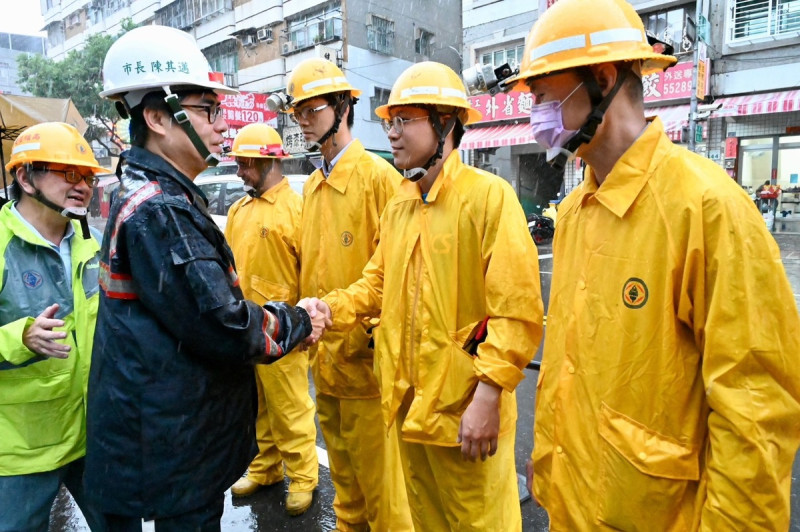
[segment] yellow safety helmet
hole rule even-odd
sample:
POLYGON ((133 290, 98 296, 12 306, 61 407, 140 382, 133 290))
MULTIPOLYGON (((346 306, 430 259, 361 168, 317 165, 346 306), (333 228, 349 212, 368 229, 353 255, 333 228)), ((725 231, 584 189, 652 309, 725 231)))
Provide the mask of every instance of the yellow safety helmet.
POLYGON ((377 116, 386 120, 390 119, 389 111, 390 107, 409 105, 415 106, 424 105, 433 105, 439 107, 448 107, 461 109, 460 116, 463 126, 479 121, 482 116, 480 112, 472 108, 467 98, 465 87, 460 77, 450 68, 443 64, 429 61, 414 64, 408 68, 398 77, 393 86, 387 104, 379 107, 375 110, 377 116))
POLYGON ((281 138, 277 131, 268 125, 261 123, 253 123, 243 127, 235 137, 232 150, 228 155, 237 157, 260 158, 283 158, 290 157, 289 153, 285 151, 281 138))
POLYGON ((94 174, 110 173, 111 171, 101 166, 95 158, 92 150, 88 143, 75 127, 61 122, 47 122, 35 125, 26 129, 18 136, 13 145, 10 161, 6 164, 5 169, 10 173, 23 164, 44 163, 51 163, 90 168, 94 174))
POLYGON ((524 79, 539 77, 570 69, 596 64, 624 61, 640 61, 642 75, 664 70, 678 62, 675 57, 656 53, 649 43, 641 18, 630 4, 624 0, 560 0, 542 14, 529 33, 519 74, 509 79, 507 83, 519 82, 514 88, 521 91, 528 91, 524 79))
POLYGON ((313 58, 302 61, 294 68, 289 77, 287 87, 287 94, 291 98, 287 112, 295 106, 305 100, 327 94, 341 92, 349 92, 352 97, 357 97, 361 95, 361 91, 353 87, 348 81, 341 70, 333 62, 320 58, 313 58))

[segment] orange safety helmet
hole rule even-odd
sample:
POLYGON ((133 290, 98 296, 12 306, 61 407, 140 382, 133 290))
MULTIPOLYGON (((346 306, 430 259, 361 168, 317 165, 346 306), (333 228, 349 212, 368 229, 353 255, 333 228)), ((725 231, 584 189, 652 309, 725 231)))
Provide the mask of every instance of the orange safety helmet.
POLYGON ((91 169, 94 174, 110 173, 111 171, 101 166, 96 159, 91 148, 88 143, 75 127, 61 122, 46 122, 29 127, 18 136, 13 145, 10 161, 4 166, 8 172, 12 172, 22 165, 40 162, 77 166, 91 169))
POLYGON ((263 123, 253 123, 243 127, 235 137, 232 150, 228 155, 237 157, 260 158, 274 158, 283 159, 291 156, 284 148, 281 137, 275 129, 263 123))
POLYGON ((509 79, 508 83, 518 82, 514 88, 520 91, 529 91, 523 80, 543 76, 570 69, 596 64, 624 61, 640 61, 642 75, 664 70, 678 62, 675 57, 654 52, 646 33, 640 17, 633 7, 624 0, 560 0, 542 14, 529 33, 519 74, 509 79))

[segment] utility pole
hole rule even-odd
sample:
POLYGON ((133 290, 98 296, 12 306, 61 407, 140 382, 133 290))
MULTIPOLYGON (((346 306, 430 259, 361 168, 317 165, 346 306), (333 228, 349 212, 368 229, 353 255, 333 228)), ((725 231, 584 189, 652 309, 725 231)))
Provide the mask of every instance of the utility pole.
POLYGON ((695 33, 693 47, 693 63, 689 118, 689 151, 696 152, 696 140, 695 131, 696 127, 697 101, 697 91, 699 63, 700 25, 700 18, 702 6, 702 0, 696 0, 694 19, 695 25, 695 33))

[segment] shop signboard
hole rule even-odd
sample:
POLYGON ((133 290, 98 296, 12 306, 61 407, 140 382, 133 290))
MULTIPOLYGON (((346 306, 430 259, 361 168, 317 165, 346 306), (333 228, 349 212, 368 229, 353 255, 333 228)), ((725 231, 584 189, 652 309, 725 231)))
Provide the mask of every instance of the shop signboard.
POLYGON ((499 93, 495 95, 484 94, 476 96, 468 97, 472 107, 481 112, 482 116, 480 123, 485 123, 502 120, 506 120, 521 119, 528 120, 533 102, 532 94, 526 92, 511 91, 507 93, 499 93))
MULTIPOLYGON (((692 94, 692 83, 693 65, 690 61, 675 65, 663 72, 657 72, 643 77, 644 97, 644 102, 662 102, 680 99, 689 99, 692 94)), ((703 79, 703 94, 701 99, 707 95, 710 68, 705 68, 703 79)))
POLYGON ((228 135, 232 139, 238 132, 238 130, 248 124, 255 123, 265 123, 273 127, 277 127, 277 113, 269 110, 266 103, 269 94, 264 93, 242 92, 240 94, 234 95, 225 95, 221 97, 220 104, 223 109, 223 117, 229 126, 228 135))
POLYGON ((725 159, 736 159, 738 152, 738 137, 727 137, 725 141, 725 159))

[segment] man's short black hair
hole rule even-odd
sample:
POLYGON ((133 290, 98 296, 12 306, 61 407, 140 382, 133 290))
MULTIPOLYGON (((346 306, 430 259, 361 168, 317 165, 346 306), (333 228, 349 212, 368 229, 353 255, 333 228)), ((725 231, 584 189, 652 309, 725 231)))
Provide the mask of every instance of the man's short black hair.
POLYGON ((465 128, 460 118, 455 122, 453 129, 453 149, 456 150, 459 148, 462 139, 465 132, 465 128))
MULTIPOLYGON (((130 120, 130 145, 143 148, 149 136, 149 129, 143 115, 145 109, 149 109, 161 111, 170 115, 173 114, 165 100, 166 94, 162 91, 158 90, 144 95, 140 104, 129 110, 130 120)), ((181 102, 191 94, 204 94, 211 91, 199 88, 195 89, 194 88, 181 91, 175 92, 181 102)))

